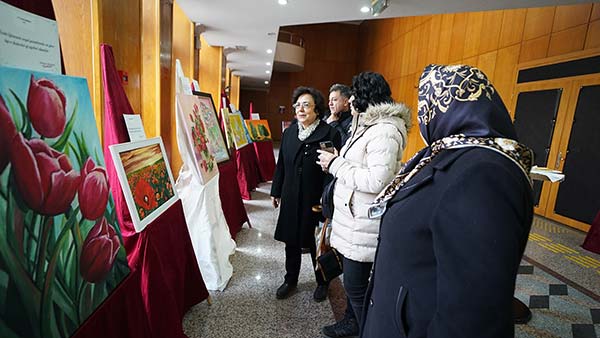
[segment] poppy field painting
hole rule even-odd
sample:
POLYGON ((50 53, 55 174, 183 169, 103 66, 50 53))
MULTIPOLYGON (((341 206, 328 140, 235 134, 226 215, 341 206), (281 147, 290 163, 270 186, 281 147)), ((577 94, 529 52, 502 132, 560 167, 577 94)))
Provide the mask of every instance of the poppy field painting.
POLYGON ((114 202, 109 189, 103 154, 86 79, 0 66, 0 337, 47 338, 70 337, 85 320, 93 313, 129 273, 121 232, 116 217, 114 202))
POLYGON ((139 141, 131 142, 109 146, 114 163, 135 230, 139 232, 166 210, 178 199, 164 146, 160 137, 139 141))

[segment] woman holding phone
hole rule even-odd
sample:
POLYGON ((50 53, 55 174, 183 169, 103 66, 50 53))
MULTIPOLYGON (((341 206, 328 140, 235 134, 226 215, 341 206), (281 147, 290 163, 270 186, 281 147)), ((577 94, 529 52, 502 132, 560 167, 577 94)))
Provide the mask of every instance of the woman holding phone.
POLYGON ((352 133, 338 155, 319 150, 319 162, 323 171, 331 173, 337 180, 334 191, 334 212, 332 220, 331 246, 336 248, 343 256, 343 282, 347 297, 348 304, 345 315, 341 321, 323 328, 323 333, 330 337, 344 337, 359 334, 358 321, 361 317, 364 298, 377 243, 379 219, 370 219, 367 212, 376 195, 389 183, 400 168, 403 151, 406 145, 407 129, 410 125, 410 110, 403 104, 393 102, 389 85, 382 75, 374 72, 363 72, 353 78, 352 89, 354 94, 350 99, 353 117, 352 126, 352 133))
MULTIPOLYGON (((317 149, 321 148, 321 143, 329 141, 332 146, 339 149, 341 145, 341 137, 336 129, 321 121, 320 117, 326 110, 324 96, 317 90, 310 87, 297 87, 293 94, 292 100, 297 122, 284 130, 271 190, 272 203, 275 208, 281 206, 274 237, 278 240, 285 243, 285 266, 286 272, 283 284, 276 290, 276 298, 281 299, 286 298, 296 288, 300 271, 302 248, 309 248, 314 268, 316 264, 316 249, 314 232, 319 220, 319 215, 311 210, 313 206, 319 204, 324 185, 332 178, 323 172, 317 163, 317 149)), ((324 281, 320 273, 315 272, 317 287, 314 293, 314 299, 319 302, 326 299, 328 287, 328 283, 324 281)))

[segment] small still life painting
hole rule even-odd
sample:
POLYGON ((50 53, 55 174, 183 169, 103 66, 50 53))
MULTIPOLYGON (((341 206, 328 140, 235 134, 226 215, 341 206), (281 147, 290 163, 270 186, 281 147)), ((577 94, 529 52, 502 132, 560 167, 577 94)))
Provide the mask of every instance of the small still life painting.
POLYGON ((263 141, 268 140, 272 140, 271 134, 268 122, 267 120, 245 120, 246 126, 249 132, 250 138, 255 142, 263 141))
MULTIPOLYGON (((184 136, 187 141, 187 148, 193 161, 191 165, 194 169, 201 183, 204 184, 214 177, 218 172, 217 163, 211 149, 218 148, 218 144, 212 142, 209 136, 209 132, 201 116, 201 103, 196 96, 192 95, 178 94, 177 99, 178 103, 177 110, 182 122, 182 127, 184 136)), ((228 149, 214 150, 220 152, 228 149)))
POLYGON ((147 140, 125 143, 109 146, 129 211, 136 231, 139 232, 177 201, 178 197, 174 186, 174 182, 162 140, 159 136, 147 140))
POLYGON ((103 154, 86 79, 0 66, 0 324, 0 337, 42 337, 55 338, 70 337, 77 329, 109 296, 129 272, 120 229, 116 219, 114 202, 108 184, 103 154))

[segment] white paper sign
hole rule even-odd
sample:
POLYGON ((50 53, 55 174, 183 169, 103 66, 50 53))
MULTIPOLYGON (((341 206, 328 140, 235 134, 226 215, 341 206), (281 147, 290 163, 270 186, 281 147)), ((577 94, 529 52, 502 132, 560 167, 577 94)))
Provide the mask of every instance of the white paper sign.
POLYGON ((141 118, 139 114, 123 114, 123 115, 129 136, 131 142, 144 140, 147 139, 141 118))
POLYGON ((22 10, 0 1, 0 64, 39 71, 56 73, 61 74, 61 65, 58 29, 56 21, 45 18, 22 10))
POLYGON ((251 113, 250 115, 252 116, 250 116, 251 118, 249 119, 254 120, 260 120, 260 117, 259 113, 251 113))

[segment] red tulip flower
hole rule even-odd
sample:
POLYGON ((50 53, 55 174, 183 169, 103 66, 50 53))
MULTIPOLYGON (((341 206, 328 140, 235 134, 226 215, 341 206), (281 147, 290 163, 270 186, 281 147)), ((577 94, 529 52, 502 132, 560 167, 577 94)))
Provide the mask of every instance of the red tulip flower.
POLYGON ((66 99, 64 93, 52 81, 45 79, 40 79, 36 81, 32 75, 30 79, 30 83, 27 101, 27 108, 31 122, 35 130, 41 135, 45 137, 52 138, 56 137, 62 134, 65 128, 66 122, 66 99))
POLYGON ((81 276, 87 281, 91 283, 96 283, 103 280, 111 269, 114 263, 120 247, 120 243, 119 238, 114 228, 108 224, 106 218, 102 217, 90 230, 83 244, 79 263, 81 276))
POLYGON ((78 199, 81 212, 84 218, 91 220, 96 220, 104 214, 108 199, 108 188, 106 170, 103 168, 96 165, 91 158, 88 158, 81 171, 82 180, 78 192, 78 199))
POLYGON ((8 164, 9 160, 9 147, 10 143, 17 133, 17 131, 11 116, 10 112, 9 112, 1 95, 0 96, 0 175, 8 164))
POLYGON ((71 205, 80 182, 80 174, 73 169, 67 156, 53 149, 40 139, 27 140, 19 133, 13 138, 10 149, 10 157, 14 170, 17 186, 25 203, 33 210, 42 215, 52 216, 64 213, 71 205))

